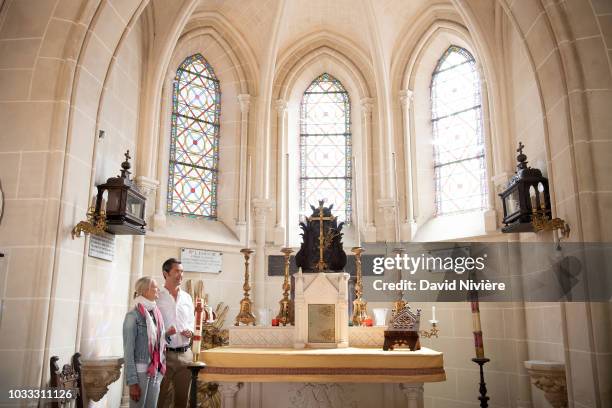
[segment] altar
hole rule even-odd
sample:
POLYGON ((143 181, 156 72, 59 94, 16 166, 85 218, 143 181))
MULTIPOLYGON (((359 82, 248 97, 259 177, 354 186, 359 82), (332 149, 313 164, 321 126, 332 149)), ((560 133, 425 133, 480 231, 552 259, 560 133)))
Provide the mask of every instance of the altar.
POLYGON ((385 351, 379 348, 360 348, 356 347, 325 349, 259 348, 227 346, 204 351, 200 356, 200 360, 206 363, 206 368, 200 372, 200 380, 208 382, 219 382, 224 408, 232 408, 236 406, 236 395, 240 387, 239 383, 323 383, 327 384, 348 383, 369 384, 374 383, 399 384, 407 399, 407 408, 418 408, 422 404, 423 383, 446 381, 442 353, 424 347, 415 352, 404 349, 385 351))
MULTIPOLYGON (((253 312, 253 303, 250 298, 249 259, 252 250, 246 248, 241 251, 245 257, 244 295, 233 327, 228 328, 229 345, 202 351, 198 358, 207 365, 200 371, 199 378, 205 382, 218 383, 224 408, 244 407, 347 408, 364 408, 374 406, 385 408, 406 407, 423 408, 423 383, 446 381, 442 353, 419 346, 420 310, 413 311, 403 300, 395 302, 388 325, 373 326, 367 311, 367 302, 362 298, 361 247, 352 248, 356 265, 355 298, 352 302, 353 310, 349 318, 349 274, 344 271, 347 259, 342 242, 342 224, 332 213, 332 205, 326 208, 321 200, 318 207, 311 206, 313 214, 301 223, 303 241, 295 257, 298 272, 294 274, 294 297, 290 298, 289 256, 294 251, 290 248, 282 248, 285 259, 283 289, 278 315, 270 322, 257 322, 253 312), (242 386, 247 392, 238 393, 242 386), (396 348, 404 345, 410 349, 396 348)), ((436 335, 435 318, 431 321, 436 335)))

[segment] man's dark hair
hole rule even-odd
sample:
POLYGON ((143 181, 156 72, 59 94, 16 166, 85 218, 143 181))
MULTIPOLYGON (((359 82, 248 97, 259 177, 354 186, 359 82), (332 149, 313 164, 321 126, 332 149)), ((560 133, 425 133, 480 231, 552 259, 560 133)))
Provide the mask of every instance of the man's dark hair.
POLYGON ((163 272, 169 273, 172 268, 175 264, 181 264, 181 261, 180 261, 175 258, 169 258, 163 263, 162 268, 163 272))

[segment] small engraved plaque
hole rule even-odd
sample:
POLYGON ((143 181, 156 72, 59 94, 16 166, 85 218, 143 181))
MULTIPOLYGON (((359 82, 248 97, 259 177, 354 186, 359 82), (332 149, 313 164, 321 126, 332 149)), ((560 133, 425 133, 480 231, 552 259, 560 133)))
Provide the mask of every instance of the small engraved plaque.
POLYGON ((97 235, 91 233, 89 244, 89 256, 92 257, 112 262, 114 258, 115 250, 115 236, 111 234, 97 235))
POLYGON ((335 304, 308 304, 308 343, 335 343, 335 304))
POLYGON ((181 260, 183 267, 186 272, 222 273, 222 252, 197 249, 181 248, 181 260))

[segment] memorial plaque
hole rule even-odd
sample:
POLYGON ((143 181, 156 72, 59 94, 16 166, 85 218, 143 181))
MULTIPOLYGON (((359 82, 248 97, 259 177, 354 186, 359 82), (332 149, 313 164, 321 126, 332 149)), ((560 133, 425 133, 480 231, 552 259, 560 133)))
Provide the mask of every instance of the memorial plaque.
POLYGON ((185 272, 221 273, 222 269, 222 252, 187 248, 181 248, 181 255, 180 259, 185 272))
POLYGON ((89 256, 92 257, 112 262, 114 260, 115 248, 115 236, 111 234, 97 235, 91 233, 89 244, 89 256))

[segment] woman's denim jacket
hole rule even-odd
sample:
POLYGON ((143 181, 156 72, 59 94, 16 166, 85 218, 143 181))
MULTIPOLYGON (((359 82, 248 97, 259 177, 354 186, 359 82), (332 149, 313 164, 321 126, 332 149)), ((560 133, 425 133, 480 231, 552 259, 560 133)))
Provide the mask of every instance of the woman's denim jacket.
POLYGON ((149 351, 147 329, 145 317, 143 316, 134 308, 126 314, 123 326, 123 335, 124 357, 126 379, 127 385, 138 384, 138 378, 136 364, 150 364, 151 358, 149 351))

